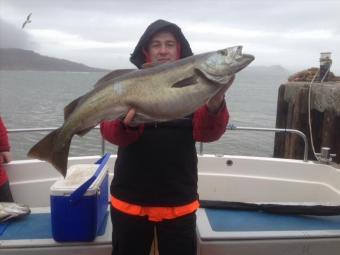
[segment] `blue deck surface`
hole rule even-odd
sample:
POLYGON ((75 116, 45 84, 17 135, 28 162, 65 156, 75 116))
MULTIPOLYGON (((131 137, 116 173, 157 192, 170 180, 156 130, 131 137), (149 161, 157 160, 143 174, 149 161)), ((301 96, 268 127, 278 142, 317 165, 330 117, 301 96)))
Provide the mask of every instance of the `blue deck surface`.
MULTIPOLYGON (((0 223, 0 240, 7 240, 30 239, 49 239, 53 238, 52 234, 51 223, 51 213, 41 213, 37 214, 31 214, 26 217, 12 221, 8 223, 0 223)), ((98 231, 97 236, 103 235, 105 231, 106 226, 107 222, 108 214, 107 212, 102 224, 98 231)))
POLYGON ((290 215, 283 215, 261 212, 219 209, 205 209, 209 222, 213 231, 219 232, 224 231, 291 231, 298 230, 302 231, 311 230, 340 230, 340 216, 312 216, 290 215))

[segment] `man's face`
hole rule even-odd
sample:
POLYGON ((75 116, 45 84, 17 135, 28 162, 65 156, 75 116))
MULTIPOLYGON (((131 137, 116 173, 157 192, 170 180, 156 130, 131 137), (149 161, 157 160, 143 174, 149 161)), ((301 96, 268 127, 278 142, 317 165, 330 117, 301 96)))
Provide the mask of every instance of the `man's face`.
POLYGON ((174 61, 178 59, 177 54, 177 45, 176 47, 177 42, 176 39, 172 33, 168 32, 159 32, 154 35, 151 40, 148 47, 148 52, 150 56, 152 62, 159 62, 161 63, 174 61))

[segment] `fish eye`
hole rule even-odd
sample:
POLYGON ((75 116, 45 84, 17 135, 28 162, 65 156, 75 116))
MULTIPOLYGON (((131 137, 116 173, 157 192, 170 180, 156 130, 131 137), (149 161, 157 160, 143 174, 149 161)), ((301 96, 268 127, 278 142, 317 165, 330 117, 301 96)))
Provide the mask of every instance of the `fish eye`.
POLYGON ((229 53, 225 50, 219 50, 218 53, 220 53, 222 55, 227 56, 228 54, 229 53))

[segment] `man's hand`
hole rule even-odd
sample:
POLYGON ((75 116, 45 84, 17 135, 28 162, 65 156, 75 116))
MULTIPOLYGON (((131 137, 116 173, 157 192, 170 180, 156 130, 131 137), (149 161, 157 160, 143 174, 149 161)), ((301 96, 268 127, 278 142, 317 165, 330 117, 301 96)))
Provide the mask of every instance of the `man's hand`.
POLYGON ((11 160, 11 156, 10 152, 0 152, 0 164, 5 163, 9 163, 11 160))
POLYGON ((128 112, 125 118, 124 118, 123 122, 126 126, 133 127, 137 127, 138 125, 139 124, 134 124, 132 123, 136 113, 136 110, 132 108, 128 111, 128 112))
POLYGON ((218 93, 211 98, 210 98, 206 104, 208 108, 209 112, 213 113, 217 113, 220 108, 225 97, 225 93, 232 84, 234 80, 235 76, 232 76, 231 80, 222 87, 218 93))

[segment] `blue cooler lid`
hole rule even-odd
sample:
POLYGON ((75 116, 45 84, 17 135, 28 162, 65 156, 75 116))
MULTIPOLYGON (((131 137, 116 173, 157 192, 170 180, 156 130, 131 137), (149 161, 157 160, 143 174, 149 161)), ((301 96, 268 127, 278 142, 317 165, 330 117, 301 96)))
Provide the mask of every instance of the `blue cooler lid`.
POLYGON ((98 188, 101 184, 105 177, 108 171, 107 163, 111 154, 107 153, 103 157, 93 164, 80 164, 74 165, 69 168, 65 179, 61 179, 55 182, 51 187, 51 195, 62 196, 69 196, 73 200, 78 199, 84 195, 88 196, 92 195, 96 193, 98 188))

